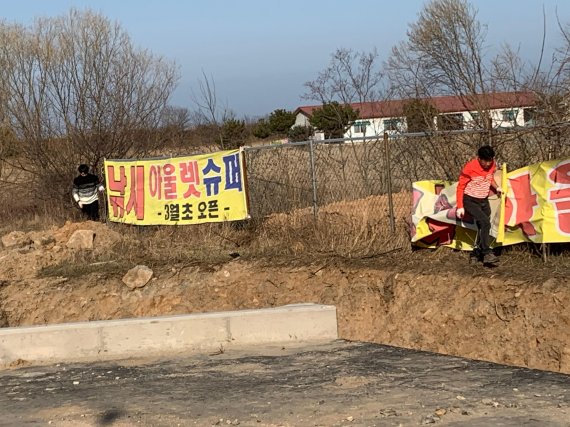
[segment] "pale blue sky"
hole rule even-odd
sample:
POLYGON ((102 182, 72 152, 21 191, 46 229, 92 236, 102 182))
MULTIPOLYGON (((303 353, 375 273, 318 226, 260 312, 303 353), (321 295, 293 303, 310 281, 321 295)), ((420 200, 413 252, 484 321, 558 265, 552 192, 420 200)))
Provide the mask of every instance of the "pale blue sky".
MULTIPOLYGON (((119 23, 131 35, 134 44, 176 62, 180 68, 181 79, 170 104, 194 109, 191 93, 196 91, 202 70, 215 81, 219 101, 235 111, 239 118, 265 115, 278 108, 292 109, 310 103, 300 98, 305 92, 304 83, 315 78, 328 64, 332 53, 339 47, 368 52, 375 48, 384 59, 393 45, 405 38, 408 24, 415 21, 425 1, 417 0, 382 1, 298 0, 275 1, 246 0, 0 0, 0 17, 6 21, 30 24, 35 17, 63 15, 72 7, 94 10, 119 23)), ((555 12, 563 23, 570 23, 570 0, 473 0, 472 4, 478 9, 480 21, 488 26, 487 42, 491 51, 506 41, 519 48, 525 59, 536 62, 542 38, 542 8, 546 10, 548 31, 547 44, 552 47, 560 44, 555 12)))

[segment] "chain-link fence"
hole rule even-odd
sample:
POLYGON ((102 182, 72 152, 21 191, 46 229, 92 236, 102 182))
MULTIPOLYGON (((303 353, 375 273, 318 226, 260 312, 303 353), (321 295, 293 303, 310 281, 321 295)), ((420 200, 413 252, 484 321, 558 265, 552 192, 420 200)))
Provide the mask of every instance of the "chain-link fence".
POLYGON ((498 163, 506 162, 509 170, 546 160, 570 155, 570 127, 565 125, 544 128, 505 129, 489 131, 455 131, 432 134, 401 134, 376 137, 314 141, 255 147, 245 149, 251 213, 254 220, 277 214, 288 214, 290 220, 300 212, 312 216, 314 222, 322 227, 337 225, 342 227, 336 231, 360 232, 368 227, 367 236, 376 236, 377 243, 369 244, 365 252, 387 251, 409 241, 408 231, 412 199, 411 186, 414 181, 432 179, 457 181, 462 165, 476 155, 477 147, 490 143, 496 150, 498 163))

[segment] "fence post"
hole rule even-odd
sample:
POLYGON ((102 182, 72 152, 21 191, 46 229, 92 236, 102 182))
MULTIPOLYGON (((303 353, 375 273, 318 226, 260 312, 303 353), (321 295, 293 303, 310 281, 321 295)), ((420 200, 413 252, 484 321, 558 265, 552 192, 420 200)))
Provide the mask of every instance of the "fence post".
MULTIPOLYGON (((549 142, 547 156, 547 161, 548 161, 552 160, 554 148, 554 145, 552 141, 552 130, 549 130, 548 137, 549 142)), ((550 245, 547 243, 542 242, 541 246, 543 262, 546 263, 548 260, 550 245)), ((560 134, 561 133, 557 132, 558 136, 557 141, 557 147, 559 146, 558 144, 560 140, 560 134)))
POLYGON ((390 227, 392 234, 395 234, 395 220, 393 202, 392 188, 391 177, 391 172, 390 151, 388 133, 384 132, 383 138, 384 142, 385 156, 386 178, 387 184, 388 202, 389 214, 390 227))
POLYGON ((314 155, 314 149, 313 142, 311 139, 309 142, 310 166, 311 174, 312 178, 313 200, 313 213, 314 219, 316 222, 317 216, 318 205, 317 194, 317 182, 315 166, 314 155))

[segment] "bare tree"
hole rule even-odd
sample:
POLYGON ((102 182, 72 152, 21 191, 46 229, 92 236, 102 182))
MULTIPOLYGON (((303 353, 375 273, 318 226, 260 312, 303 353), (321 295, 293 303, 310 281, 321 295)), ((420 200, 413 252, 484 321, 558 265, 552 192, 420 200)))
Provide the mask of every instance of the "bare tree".
POLYGON ((568 154, 568 139, 570 135, 570 24, 562 24, 558 18, 557 23, 562 42, 553 52, 549 62, 545 50, 546 18, 544 18, 543 45, 539 62, 532 75, 525 83, 525 89, 534 93, 537 104, 535 109, 527 112, 529 121, 533 122, 532 133, 525 138, 532 141, 530 152, 538 152, 539 159, 550 159, 568 154))
MULTIPOLYGON (((346 105, 378 101, 387 98, 384 75, 378 62, 378 54, 376 50, 368 53, 364 52, 355 52, 349 49, 340 48, 336 50, 331 56, 330 64, 324 70, 320 72, 315 80, 306 82, 304 85, 308 91, 301 98, 308 100, 316 101, 329 108, 336 108, 335 116, 339 122, 335 126, 341 130, 348 124, 344 122, 346 105)), ((351 105, 356 110, 360 110, 359 106, 351 105)), ((373 103, 368 110, 373 109, 373 103)))
POLYGON ((204 71, 202 71, 202 76, 198 83, 199 93, 192 93, 192 99, 197 108, 194 113, 194 120, 202 124, 207 124, 219 126, 225 121, 236 118, 234 112, 225 104, 221 104, 218 99, 215 81, 213 76, 208 77, 204 71))
POLYGON ((480 23, 477 16, 477 11, 467 0, 433 0, 426 4, 420 13, 417 21, 411 24, 407 33, 407 39, 394 47, 386 65, 391 87, 402 99, 419 98, 430 98, 434 96, 453 95, 462 100, 466 110, 478 111, 480 119, 479 127, 488 127, 489 98, 486 94, 501 91, 517 91, 525 86, 529 74, 517 51, 507 44, 493 57, 489 57, 486 47, 486 26, 480 23))
POLYGON ((533 82, 532 88, 540 99, 542 114, 548 123, 554 123, 567 122, 570 118, 570 24, 563 24, 558 20, 559 31, 562 39, 562 43, 554 52, 550 66, 547 70, 541 70, 537 77, 533 82))
POLYGON ((160 125, 161 115, 178 79, 175 65, 144 50, 135 49, 129 37, 119 25, 96 13, 72 9, 66 16, 37 19, 30 28, 2 23, 0 28, 0 79, 6 96, 1 98, 1 108, 18 140, 19 154, 18 161, 12 161, 12 167, 25 171, 46 195, 65 194, 68 190, 68 182, 78 163, 87 163, 97 169, 105 157, 118 158, 143 155, 153 149, 159 140, 155 132, 160 125))
MULTIPOLYGON (((189 110, 186 108, 169 105, 162 110, 161 117, 160 128, 158 131, 161 141, 161 148, 182 148, 187 146, 188 140, 187 135, 190 122, 190 117, 189 110)), ((175 155, 172 151, 168 154, 175 155)))
POLYGON ((570 24, 562 24, 558 19, 558 25, 562 39, 562 44, 556 51, 554 60, 555 68, 555 76, 559 78, 559 86, 562 90, 567 92, 570 91, 570 24))
POLYGON ((190 114, 188 108, 173 106, 169 105, 164 108, 161 114, 161 128, 175 128, 179 130, 185 130, 188 126, 190 122, 190 114))
MULTIPOLYGON (((374 111, 378 101, 388 98, 385 75, 382 71, 378 53, 376 49, 370 52, 356 52, 350 49, 341 48, 336 50, 331 56, 330 63, 324 70, 320 72, 315 80, 306 82, 304 86, 307 90, 303 98, 321 103, 322 107, 315 111, 311 120, 312 124, 325 134, 325 138, 343 136, 347 129, 359 116, 362 103, 372 103, 366 107, 366 111, 374 111)), ((339 145, 337 150, 327 151, 330 161, 337 164, 344 175, 351 156, 358 158, 359 162, 358 172, 367 183, 377 164, 373 160, 378 145, 371 139, 358 145, 352 144, 347 147, 339 145)))
POLYGON ((322 103, 338 102, 344 104, 359 102, 377 101, 384 96, 384 76, 379 68, 378 59, 378 54, 376 50, 368 53, 362 52, 355 52, 349 49, 337 49, 331 56, 331 60, 329 66, 318 74, 317 78, 304 84, 308 91, 303 95, 304 99, 316 101, 322 103))
POLYGON ((225 123, 236 119, 235 113, 226 105, 219 103, 217 94, 215 81, 213 76, 208 77, 204 71, 202 71, 202 76, 198 83, 198 93, 192 93, 192 99, 197 108, 192 115, 192 121, 195 127, 201 127, 204 129, 209 129, 211 134, 209 139, 217 144, 223 149, 224 147, 224 140, 222 128, 225 123))
POLYGON ((457 96, 461 101, 465 110, 479 112, 478 127, 489 128, 489 99, 484 95, 492 91, 490 63, 486 58, 485 42, 486 38, 486 27, 479 22, 476 9, 465 0, 432 0, 425 4, 416 21, 409 25, 406 39, 392 48, 391 54, 385 65, 391 89, 399 98, 408 100, 405 107, 408 124, 413 131, 425 129, 428 133, 424 136, 422 149, 426 157, 433 158, 449 178, 458 174, 457 164, 463 161, 458 154, 461 146, 472 152, 479 141, 458 136, 453 139, 457 144, 452 144, 443 136, 431 133, 430 131, 463 126, 462 116, 457 124, 455 116, 441 116, 428 99, 436 96, 449 95, 457 96), (430 153, 439 153, 433 157, 430 153))
POLYGON ((486 30, 478 21, 476 11, 466 0, 431 0, 420 13, 417 22, 411 24, 407 33, 407 39, 392 49, 392 54, 387 64, 394 86, 400 89, 405 97, 415 97, 447 94, 460 95, 467 95, 487 92, 486 69, 483 59, 486 30))

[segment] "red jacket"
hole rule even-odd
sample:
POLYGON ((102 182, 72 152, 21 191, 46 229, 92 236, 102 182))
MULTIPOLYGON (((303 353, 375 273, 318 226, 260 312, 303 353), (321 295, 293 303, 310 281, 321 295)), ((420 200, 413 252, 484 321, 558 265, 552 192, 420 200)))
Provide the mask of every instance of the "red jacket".
POLYGON ((463 196, 466 194, 472 197, 482 199, 488 197, 490 188, 493 181, 494 173, 496 169, 496 164, 494 160, 488 171, 482 168, 477 157, 467 163, 463 168, 460 175, 456 193, 456 198, 457 208, 463 208, 463 196))

